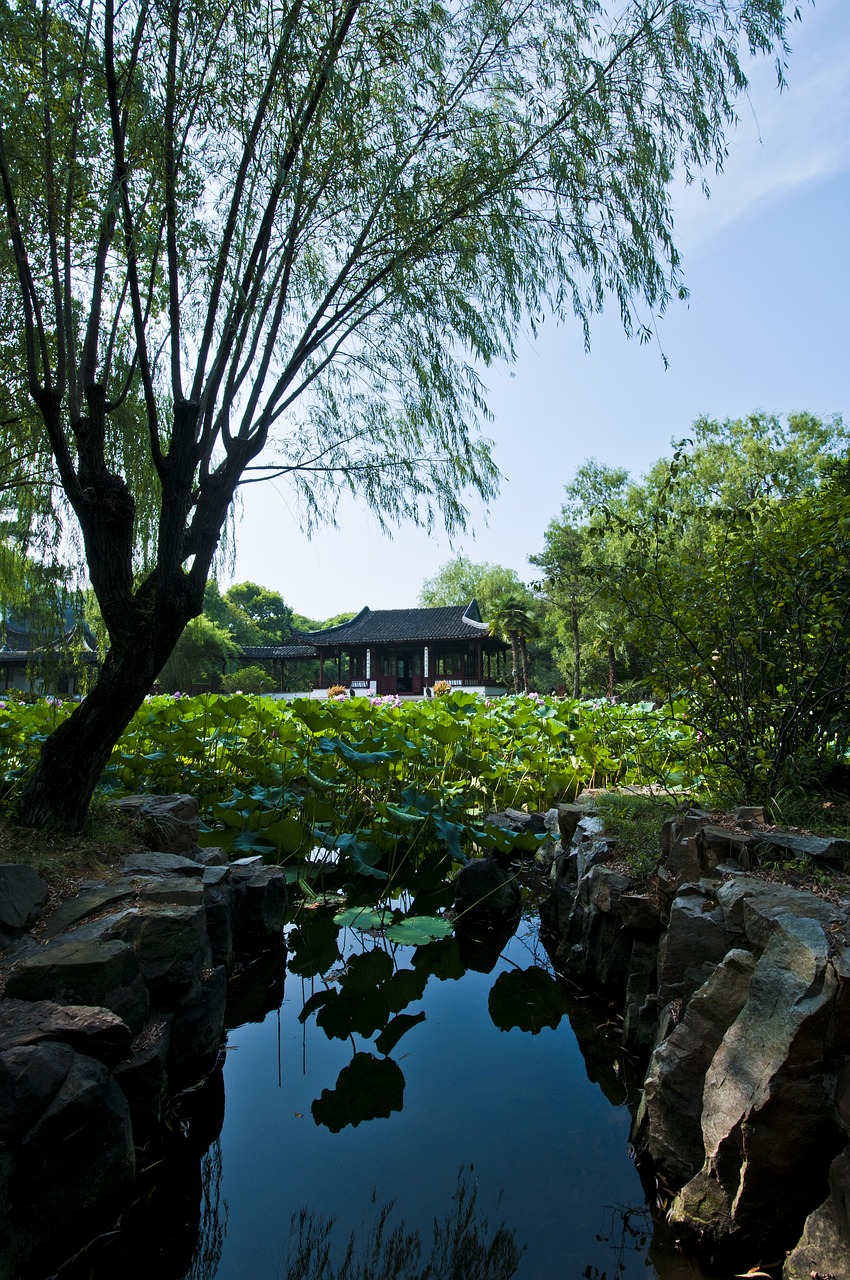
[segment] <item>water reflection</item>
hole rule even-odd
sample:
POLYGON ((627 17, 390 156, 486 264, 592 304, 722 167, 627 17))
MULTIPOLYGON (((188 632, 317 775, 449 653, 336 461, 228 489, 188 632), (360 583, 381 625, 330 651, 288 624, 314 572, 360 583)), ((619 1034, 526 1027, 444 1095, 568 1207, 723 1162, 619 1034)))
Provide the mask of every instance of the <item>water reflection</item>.
POLYGON ((378 1206, 373 1192, 370 1217, 361 1233, 351 1232, 343 1257, 334 1261, 334 1221, 304 1209, 292 1217, 285 1280, 452 1280, 510 1280, 516 1273, 523 1250, 516 1242, 516 1233, 501 1221, 494 1227, 478 1207, 478 1189, 471 1169, 459 1173, 451 1208, 442 1221, 434 1221, 432 1243, 425 1247, 419 1229, 408 1230, 403 1220, 392 1226, 394 1200, 378 1206))
POLYGON ((284 950, 260 957, 233 979, 228 1000, 228 1062, 200 1087, 176 1098, 164 1140, 141 1154, 138 1193, 116 1230, 54 1273, 64 1279, 121 1277, 126 1280, 367 1280, 581 1280, 700 1277, 698 1268, 674 1257, 663 1229, 640 1201, 640 1184, 626 1154, 634 1065, 621 1055, 618 1028, 605 1011, 569 992, 554 979, 532 918, 525 918, 513 939, 466 931, 417 946, 394 945, 380 932, 338 927, 330 907, 298 911, 288 931, 288 978, 284 950), (495 1203, 503 1187, 506 1216, 492 1223, 480 1205, 495 1203), (227 1122, 223 1130, 225 1078, 228 1092, 227 1122))

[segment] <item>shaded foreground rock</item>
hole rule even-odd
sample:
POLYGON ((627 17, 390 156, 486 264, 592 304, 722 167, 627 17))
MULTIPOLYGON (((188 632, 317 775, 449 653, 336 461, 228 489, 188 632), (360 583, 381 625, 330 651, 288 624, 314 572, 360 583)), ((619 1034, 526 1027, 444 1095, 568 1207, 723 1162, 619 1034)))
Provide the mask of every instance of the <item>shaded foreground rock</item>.
POLYGON ((667 1217, 683 1240, 718 1264, 744 1272, 757 1259, 791 1249, 784 1280, 848 1276, 850 1179, 850 964, 848 907, 747 874, 768 847, 819 860, 844 858, 843 843, 729 830, 698 810, 670 818, 662 833, 660 861, 646 891, 638 894, 620 869, 580 859, 581 820, 553 872, 553 894, 541 908, 545 939, 558 969, 566 976, 623 1005, 625 1048, 651 1053, 632 1136, 640 1164, 676 1193, 667 1217))
MULTIPOLYGON (((281 951, 286 892, 285 874, 277 867, 210 865, 187 858, 186 822, 197 832, 184 796, 173 812, 167 804, 144 811, 170 830, 171 849, 128 858, 117 883, 85 886, 78 898, 63 905, 43 931, 44 943, 26 940, 9 955, 4 974, 6 996, 0 1008, 0 1280, 12 1280, 73 1251, 113 1213, 127 1205, 136 1183, 135 1147, 172 1143, 163 1121, 177 1089, 196 1086, 215 1069, 224 1035, 229 971, 237 954, 252 955, 271 947, 281 951)), ((194 1185, 199 1178, 197 1153, 186 1166, 194 1185)))
POLYGON ((490 923, 499 926, 519 917, 521 910, 521 894, 514 875, 501 867, 491 858, 470 859, 461 869, 454 882, 454 908, 457 915, 468 922, 490 923))

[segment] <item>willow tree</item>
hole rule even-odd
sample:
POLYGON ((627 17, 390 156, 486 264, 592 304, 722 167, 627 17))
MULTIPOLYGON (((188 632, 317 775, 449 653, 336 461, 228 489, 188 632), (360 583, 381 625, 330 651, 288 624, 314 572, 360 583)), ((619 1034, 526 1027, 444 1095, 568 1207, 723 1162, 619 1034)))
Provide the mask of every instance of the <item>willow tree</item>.
POLYGON ((647 0, 609 6, 597 0, 269 0, 1 0, 0 172, 25 349, 23 377, 75 518, 111 645, 95 688, 48 742, 21 804, 24 819, 79 824, 109 752, 187 623, 202 607, 204 583, 238 486, 267 475, 290 477, 308 522, 332 514, 339 490, 358 491, 380 518, 463 523, 465 493, 493 494, 497 473, 478 426, 486 410, 478 370, 511 354, 518 325, 545 312, 578 315, 587 339, 589 317, 612 294, 631 333, 683 289, 672 224, 670 182, 721 166, 749 52, 783 56, 792 12, 781 0, 647 0), (139 503, 118 457, 145 458, 155 479, 155 542, 144 566, 134 560, 139 503), (144 408, 129 452, 114 448, 116 415, 133 394, 144 408))

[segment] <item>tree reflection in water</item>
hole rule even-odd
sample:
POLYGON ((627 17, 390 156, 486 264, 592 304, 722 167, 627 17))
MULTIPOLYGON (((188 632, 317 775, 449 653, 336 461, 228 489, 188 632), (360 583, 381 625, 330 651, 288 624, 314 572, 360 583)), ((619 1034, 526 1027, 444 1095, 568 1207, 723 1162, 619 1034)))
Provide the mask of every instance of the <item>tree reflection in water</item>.
POLYGON ((501 1221, 494 1227, 477 1206, 478 1191, 471 1167, 460 1170, 451 1210, 441 1222, 435 1220, 430 1248, 424 1245, 418 1230, 408 1232, 403 1221, 392 1227, 390 1221, 395 1201, 378 1206, 374 1192, 369 1220, 364 1220, 362 1238, 352 1231, 341 1259, 335 1261, 334 1219, 323 1217, 305 1208, 292 1217, 289 1251, 277 1270, 280 1280, 509 1280, 516 1273, 524 1248, 516 1245, 516 1233, 501 1221))

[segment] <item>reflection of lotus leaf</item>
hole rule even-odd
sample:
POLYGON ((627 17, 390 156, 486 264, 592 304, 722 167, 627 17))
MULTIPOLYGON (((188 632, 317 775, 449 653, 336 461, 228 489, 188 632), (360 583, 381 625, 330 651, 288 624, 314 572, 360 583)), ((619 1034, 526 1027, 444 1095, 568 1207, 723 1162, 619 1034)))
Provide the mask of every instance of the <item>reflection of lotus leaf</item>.
POLYGON ((345 972, 340 981, 341 990, 346 996, 367 995, 372 993, 378 985, 390 978, 393 972, 393 963, 388 954, 378 945, 371 949, 350 958, 347 963, 345 972))
POLYGON ((369 1036, 386 1025, 390 1011, 380 988, 367 994, 353 995, 343 992, 331 992, 331 998, 323 1002, 316 1019, 318 1025, 329 1038, 345 1039, 355 1032, 364 1036, 369 1036))
POLYGON ((405 1080, 402 1071, 391 1058, 377 1059, 373 1055, 359 1052, 354 1054, 351 1063, 340 1071, 334 1090, 323 1090, 321 1096, 312 1103, 311 1111, 317 1125, 324 1125, 333 1133, 339 1132, 348 1125, 357 1126, 362 1122, 381 1117, 388 1118, 393 1111, 402 1111, 405 1080))
POLYGON ((524 971, 516 970, 500 974, 490 992, 488 1006, 492 1021, 500 1030, 507 1031, 515 1027, 536 1035, 543 1027, 556 1028, 565 1014, 567 1006, 566 995, 554 978, 545 970, 536 966, 524 971))
POLYGON ((413 959, 414 969, 427 975, 432 974, 440 980, 458 980, 463 976, 465 969, 461 961, 458 943, 456 937, 447 937, 432 942, 418 949, 413 959))
POLYGON ((406 1032, 414 1026, 425 1020, 426 1015, 424 1010, 415 1015, 401 1013, 392 1019, 377 1038, 375 1044, 379 1052, 383 1054, 389 1054, 406 1032))
POLYGON ((304 914, 301 924, 288 933, 287 944, 290 953, 288 964, 290 972, 304 978, 315 977, 328 971, 340 958, 337 942, 337 927, 330 915, 319 912, 304 914))
POLYGON ((433 940, 445 937, 452 933, 453 929, 451 923, 440 917, 417 916, 405 919, 389 927, 386 931, 386 937, 390 940, 399 944, 417 946, 425 944, 433 940))

